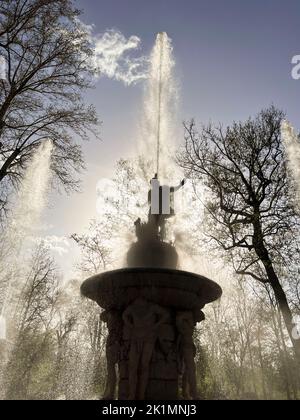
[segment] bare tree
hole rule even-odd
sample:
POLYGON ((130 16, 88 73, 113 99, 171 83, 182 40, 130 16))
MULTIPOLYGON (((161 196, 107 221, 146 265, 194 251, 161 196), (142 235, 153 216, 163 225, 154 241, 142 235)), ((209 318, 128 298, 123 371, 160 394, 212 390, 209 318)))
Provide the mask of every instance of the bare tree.
POLYGON ((188 173, 203 181, 209 196, 206 208, 210 220, 208 237, 224 251, 224 255, 231 261, 237 273, 248 276, 264 284, 270 285, 284 319, 286 327, 298 358, 300 361, 300 340, 294 340, 293 333, 292 313, 283 284, 288 278, 283 269, 296 262, 293 251, 297 249, 295 245, 299 227, 299 218, 291 204, 290 195, 293 191, 288 178, 281 139, 281 124, 285 114, 272 107, 263 111, 254 119, 250 119, 244 123, 236 123, 224 130, 221 126, 215 129, 211 125, 205 127, 198 133, 193 122, 185 125, 186 134, 184 151, 178 157, 179 163, 188 173))
MULTIPOLYGON (((59 293, 59 279, 58 272, 53 260, 49 254, 48 250, 42 243, 34 250, 31 260, 30 269, 26 278, 26 283, 20 297, 16 316, 19 320, 17 327, 16 336, 10 358, 6 367, 6 397, 16 399, 29 398, 40 398, 44 390, 36 388, 34 377, 39 375, 43 370, 43 366, 49 362, 53 356, 52 324, 56 314, 56 305, 59 293)), ((45 384, 49 378, 45 378, 45 384)))
POLYGON ((273 311, 277 301, 264 290, 264 285, 258 287, 251 282, 233 275, 231 284, 224 282, 224 293, 222 299, 207 308, 206 313, 207 322, 203 322, 200 328, 199 340, 195 341, 198 351, 200 350, 199 345, 204 348, 208 361, 205 367, 203 385, 204 397, 213 398, 245 399, 276 399, 281 398, 294 399, 298 397, 296 360, 294 356, 293 349, 287 348, 286 332, 285 330, 282 338, 278 321, 281 317, 280 312, 273 311))
POLYGON ((43 326, 44 330, 48 330, 55 313, 55 306, 58 296, 59 290, 58 286, 59 282, 58 270, 47 248, 43 243, 40 243, 34 251, 32 257, 31 269, 28 274, 24 288, 20 298, 19 304, 21 313, 20 322, 18 329, 20 331, 24 331, 28 329, 34 329, 43 326))
POLYGON ((89 64, 92 52, 88 34, 79 20, 80 12, 74 8, 72 0, 2 0, 0 4, 0 53, 6 64, 6 78, 0 81, 0 179, 2 203, 5 199, 4 194, 6 188, 18 185, 28 161, 41 142, 50 139, 54 146, 52 168, 56 180, 68 190, 76 188, 78 184, 77 174, 84 166, 81 147, 74 139, 87 139, 90 132, 97 135, 98 120, 93 107, 84 105, 81 94, 91 86, 93 71, 89 64))
POLYGON ((111 250, 108 244, 107 245, 109 235, 107 227, 104 223, 98 223, 94 221, 90 224, 89 233, 81 235, 75 234, 71 235, 71 237, 79 246, 81 250, 82 256, 81 261, 78 267, 83 274, 88 275, 96 274, 107 269, 111 265, 112 261, 111 254, 111 250))

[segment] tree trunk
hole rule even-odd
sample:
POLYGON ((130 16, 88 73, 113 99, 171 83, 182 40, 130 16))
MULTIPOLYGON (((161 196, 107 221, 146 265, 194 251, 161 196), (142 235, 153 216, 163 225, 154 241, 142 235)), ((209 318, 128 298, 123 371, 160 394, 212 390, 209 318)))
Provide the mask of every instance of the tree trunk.
POLYGON ((265 378, 265 374, 263 357, 262 353, 261 336, 261 332, 260 328, 259 328, 257 336, 258 346, 259 359, 261 372, 262 386, 263 396, 264 400, 267 400, 268 398, 266 389, 265 378))
POLYGON ((13 152, 5 161, 0 169, 0 183, 6 175, 11 165, 20 153, 20 149, 16 148, 13 152))
POLYGON ((300 365, 300 340, 295 340, 293 337, 293 330, 294 326, 293 322, 293 316, 290 308, 288 302, 286 295, 281 285, 278 277, 275 271, 270 257, 267 249, 265 245, 263 240, 263 236, 261 224, 259 218, 259 209, 255 213, 255 219, 253 224, 254 230, 253 241, 253 245, 257 255, 260 259, 263 264, 270 284, 273 290, 279 308, 282 314, 284 321, 286 327, 290 338, 293 345, 294 352, 298 362, 300 365))
POLYGON ((290 378, 288 370, 288 362, 286 356, 282 347, 282 342, 279 329, 278 320, 275 312, 272 311, 272 319, 274 330, 274 331, 276 338, 276 345, 278 350, 280 362, 281 362, 282 368, 283 377, 285 385, 285 389, 287 400, 291 400, 290 382, 290 378))
POLYGON ((292 389, 293 395, 293 399, 296 400, 298 399, 297 391, 298 383, 298 377, 297 366, 295 371, 293 368, 293 360, 291 360, 286 344, 284 334, 281 317, 279 313, 278 319, 278 323, 281 341, 286 362, 287 369, 290 382, 292 389))
POLYGON ((269 280, 281 312, 290 338, 293 345, 293 348, 298 361, 300 364, 300 340, 295 340, 292 333, 294 326, 292 320, 293 320, 293 316, 287 300, 286 295, 281 285, 273 267, 270 260, 266 266, 264 263, 269 280))

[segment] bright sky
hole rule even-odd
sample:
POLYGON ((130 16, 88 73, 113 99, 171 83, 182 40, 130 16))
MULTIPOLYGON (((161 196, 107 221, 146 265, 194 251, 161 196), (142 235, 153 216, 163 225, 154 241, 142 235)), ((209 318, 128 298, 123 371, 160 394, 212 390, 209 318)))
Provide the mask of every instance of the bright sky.
MULTIPOLYGON (((194 0, 77 0, 78 7, 83 10, 82 22, 94 26, 94 34, 102 34, 111 29, 119 31, 127 38, 134 35, 141 39, 140 50, 135 53, 139 56, 148 55, 158 31, 166 31, 173 42, 177 76, 181 92, 178 122, 194 117, 198 123, 211 121, 229 124, 234 120, 243 120, 273 103, 288 113, 288 118, 296 128, 300 130, 300 81, 293 80, 291 76, 292 65, 291 60, 294 55, 300 54, 300 4, 299 0, 194 0)), ((55 202, 47 212, 44 220, 51 226, 45 235, 67 236, 75 232, 80 233, 88 226, 89 220, 96 216, 96 185, 98 180, 113 173, 113 167, 117 160, 133 153, 137 114, 142 102, 142 83, 132 86, 126 86, 121 82, 103 76, 97 83, 95 89, 87 94, 86 99, 95 105, 103 123, 101 134, 102 142, 90 142, 84 146, 88 170, 83 175, 83 193, 69 196, 55 194, 55 202)), ((72 245, 67 255, 57 258, 67 276, 71 275, 71 270, 76 254, 72 245)))

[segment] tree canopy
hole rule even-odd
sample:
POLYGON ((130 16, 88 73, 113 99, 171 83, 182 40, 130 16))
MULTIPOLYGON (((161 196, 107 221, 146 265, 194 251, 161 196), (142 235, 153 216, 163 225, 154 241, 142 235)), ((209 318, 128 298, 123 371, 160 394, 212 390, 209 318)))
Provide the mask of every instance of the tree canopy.
POLYGON ((79 140, 88 138, 89 134, 97 134, 98 119, 94 108, 83 103, 83 92, 92 85, 93 69, 90 64, 92 52, 88 33, 79 19, 80 12, 74 7, 72 0, 2 0, 0 6, 0 53, 5 65, 5 78, 0 80, 0 168, 1 198, 4 203, 7 190, 18 185, 28 162, 34 152, 41 142, 50 139, 54 146, 52 165, 55 180, 68 191, 78 187, 78 172, 85 166, 79 140))

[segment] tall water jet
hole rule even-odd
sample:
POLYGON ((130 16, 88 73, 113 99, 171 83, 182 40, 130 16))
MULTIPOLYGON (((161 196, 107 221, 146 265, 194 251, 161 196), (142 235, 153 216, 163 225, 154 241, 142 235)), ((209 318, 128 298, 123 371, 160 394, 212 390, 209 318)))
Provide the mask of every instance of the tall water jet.
POLYGON ((53 148, 52 142, 47 140, 38 147, 32 158, 26 170, 18 192, 15 197, 9 223, 3 235, 2 246, 2 270, 0 280, 2 301, 0 303, 1 307, 0 318, 0 338, 6 339, 6 320, 13 312, 15 308, 15 301, 22 288, 21 274, 24 269, 24 259, 27 247, 30 247, 30 241, 38 229, 42 212, 45 206, 48 187, 50 179, 50 174, 51 156, 53 148))
POLYGON ((172 158, 174 147, 174 139, 176 135, 174 128, 174 115, 177 105, 177 88, 173 74, 175 63, 171 41, 165 32, 162 32, 157 35, 155 44, 150 56, 150 63, 149 76, 146 82, 143 109, 143 114, 141 120, 141 132, 139 142, 139 150, 143 160, 147 161, 147 174, 148 178, 157 173, 160 179, 165 180, 169 180, 172 164, 172 158))
MULTIPOLYGON (((168 219, 175 216, 172 199, 176 189, 160 185, 159 180, 167 181, 172 161, 169 140, 169 136, 173 138, 168 125, 172 89, 171 72, 174 63, 171 57, 171 45, 166 33, 160 33, 157 37, 151 60, 152 65, 147 90, 149 97, 145 102, 146 122, 141 152, 152 187, 148 194, 148 221, 144 224, 139 216, 135 223, 136 241, 131 246, 127 254, 127 268, 106 272, 87 279, 81 287, 82 294, 94 301, 105 310, 102 314, 102 320, 107 323, 108 333, 106 347, 107 369, 107 384, 103 398, 109 400, 115 398, 116 386, 118 377, 118 400, 177 400, 179 396, 179 376, 182 375, 182 397, 186 399, 198 399, 193 336, 194 329, 197 323, 203 321, 205 317, 202 310, 206 304, 212 302, 221 296, 222 290, 216 283, 200 275, 178 270, 178 255, 175 247, 166 241, 165 226, 168 219), (115 372, 117 364, 119 375, 115 372)), ((183 181, 179 187, 183 187, 183 181)))
POLYGON ((297 207, 298 211, 300 211, 300 141, 299 137, 292 126, 289 122, 285 120, 282 124, 281 129, 283 139, 287 157, 288 167, 292 176, 296 189, 295 203, 297 207))

